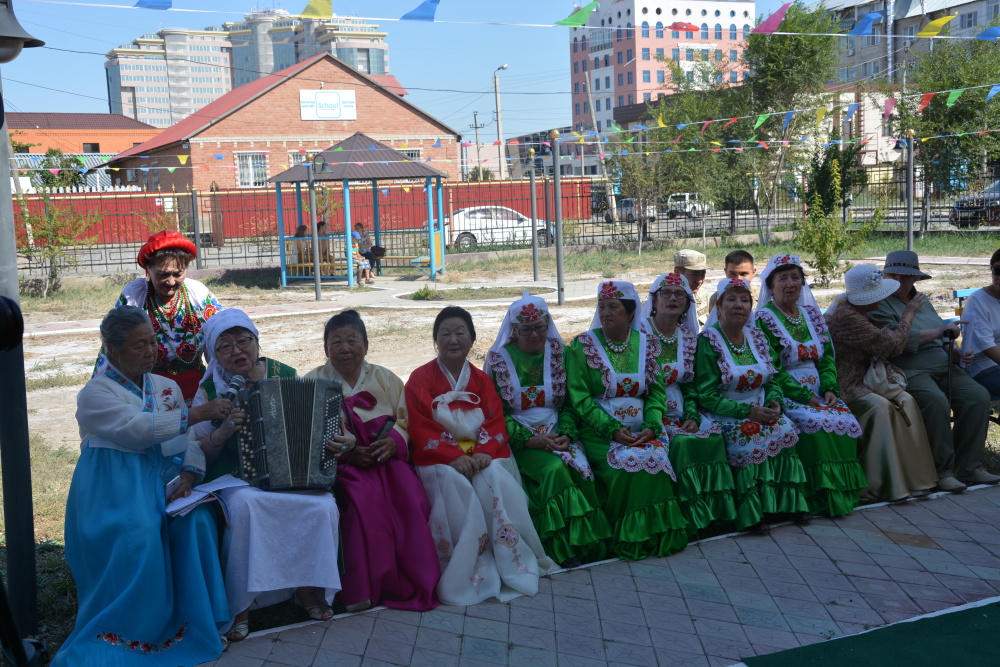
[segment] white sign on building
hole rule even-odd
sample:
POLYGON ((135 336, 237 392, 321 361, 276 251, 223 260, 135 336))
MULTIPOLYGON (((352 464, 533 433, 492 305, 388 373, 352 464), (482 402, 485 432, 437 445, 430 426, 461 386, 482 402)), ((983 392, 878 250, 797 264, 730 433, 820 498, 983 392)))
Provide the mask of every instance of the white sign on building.
POLYGON ((357 113, 354 90, 300 90, 300 116, 302 120, 357 120, 357 113))

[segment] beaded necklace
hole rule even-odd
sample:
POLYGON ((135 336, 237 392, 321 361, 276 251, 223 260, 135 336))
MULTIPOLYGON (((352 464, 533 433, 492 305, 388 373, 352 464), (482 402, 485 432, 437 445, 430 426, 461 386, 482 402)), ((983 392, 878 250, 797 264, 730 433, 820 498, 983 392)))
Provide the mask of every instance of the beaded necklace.
POLYGON ((650 318, 652 332, 661 343, 661 353, 660 357, 664 359, 675 359, 678 345, 678 329, 675 329, 674 334, 668 337, 662 334, 658 329, 654 321, 650 318))
POLYGON ((630 327, 628 336, 624 342, 620 343, 615 343, 610 340, 602 328, 601 330, 604 337, 609 359, 614 369, 618 372, 624 372, 628 361, 629 351, 633 331, 630 327))
POLYGON ((169 308, 164 303, 152 285, 148 285, 148 289, 151 320, 155 330, 164 334, 158 337, 174 355, 177 359, 186 364, 192 364, 198 357, 201 351, 194 347, 194 353, 186 357, 179 353, 179 346, 175 345, 171 339, 170 332, 179 313, 183 314, 181 325, 182 329, 197 332, 199 328, 197 318, 193 316, 192 310, 189 306, 189 296, 186 285, 182 283, 169 308))
POLYGON ((776 307, 777 312, 784 321, 788 331, 797 342, 802 342, 808 340, 811 336, 807 325, 805 321, 805 316, 800 310, 798 318, 789 317, 782 309, 776 307))
POLYGON ((737 347, 729 338, 725 331, 720 326, 720 329, 732 353, 734 360, 741 365, 748 363, 753 363, 754 358, 750 349, 750 342, 748 336, 744 336, 744 343, 737 347))

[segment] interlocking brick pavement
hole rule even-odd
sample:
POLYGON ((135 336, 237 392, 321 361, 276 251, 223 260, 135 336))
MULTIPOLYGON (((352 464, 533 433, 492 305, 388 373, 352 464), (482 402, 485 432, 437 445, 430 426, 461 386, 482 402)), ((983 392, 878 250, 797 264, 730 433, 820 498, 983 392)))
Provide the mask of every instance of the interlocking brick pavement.
POLYGON ((1000 498, 1000 488, 984 488, 957 495, 942 494, 923 500, 861 509, 850 516, 776 528, 768 536, 738 535, 702 541, 673 556, 629 563, 617 561, 543 577, 538 595, 505 602, 490 601, 467 608, 444 605, 427 613, 380 610, 252 637, 230 647, 220 660, 202 667, 272 667, 493 666, 586 667, 597 665, 723 666, 739 662, 742 657, 769 653, 855 633, 919 615, 1000 595, 1000 498))

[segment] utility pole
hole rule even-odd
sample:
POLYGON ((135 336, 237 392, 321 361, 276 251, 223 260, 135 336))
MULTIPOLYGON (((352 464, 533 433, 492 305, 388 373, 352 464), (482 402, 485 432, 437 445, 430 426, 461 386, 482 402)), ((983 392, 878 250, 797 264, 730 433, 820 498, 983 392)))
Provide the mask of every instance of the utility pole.
POLYGON ((502 125, 502 117, 500 101, 498 72, 508 68, 508 64, 504 64, 495 70, 494 75, 495 102, 496 110, 497 127, 498 151, 498 178, 503 181, 503 172, 505 164, 502 125))
MULTIPOLYGON (((611 216, 612 225, 617 222, 617 215, 616 202, 613 188, 608 177, 606 165, 604 160, 598 157, 599 163, 601 167, 601 173, 605 188, 607 206, 611 216)), ((585 83, 586 90, 591 117, 591 126, 596 132, 597 124, 594 103, 591 86, 585 83)), ((598 154, 600 149, 600 136, 598 136, 598 154)))
POLYGON ((485 126, 478 123, 478 112, 474 110, 474 124, 470 127, 475 130, 476 142, 477 166, 479 168, 480 180, 482 180, 482 167, 480 151, 480 143, 479 130, 485 126))

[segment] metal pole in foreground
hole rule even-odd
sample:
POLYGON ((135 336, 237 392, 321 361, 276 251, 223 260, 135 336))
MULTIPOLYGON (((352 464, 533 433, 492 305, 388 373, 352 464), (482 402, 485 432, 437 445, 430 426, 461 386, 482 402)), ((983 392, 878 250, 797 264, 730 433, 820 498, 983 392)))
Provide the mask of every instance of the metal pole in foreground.
MULTIPOLYGON (((7 576, 11 607, 21 631, 34 635, 38 631, 34 524, 23 346, 19 345, 0 355, 0 457, 2 461, 3 507, 5 525, 7 576)), ((0 141, 0 165, 4 166, 0 179, 0 295, 19 303, 19 290, 17 270, 16 231, 13 213, 10 174, 10 155, 5 141, 0 141)), ((5 117, 0 120, 0 130, 6 138, 8 129, 5 117)))
POLYGON ((551 132, 551 145, 553 153, 554 179, 554 207, 556 231, 556 252, 557 286, 558 305, 565 305, 565 293, 563 267, 563 231, 561 198, 559 133, 556 129, 551 132))
POLYGON ((538 242, 537 233, 537 203, 536 180, 534 162, 535 150, 530 148, 529 153, 530 162, 529 177, 531 212, 531 216, 532 232, 531 237, 533 265, 533 278, 534 282, 539 282, 539 276, 538 242))
POLYGON ((914 173, 914 155, 915 131, 911 129, 907 131, 907 145, 908 149, 907 160, 907 216, 906 220, 907 230, 907 250, 913 251, 913 243, 914 209, 915 192, 914 173))
POLYGON ((314 274, 315 296, 316 301, 322 300, 321 285, 320 251, 318 229, 317 211, 313 170, 313 155, 309 154, 305 166, 307 171, 309 204, 312 232, 313 268, 314 274))
POLYGON ((192 219, 193 230, 196 248, 196 269, 202 269, 202 252, 201 233, 196 190, 192 189, 191 192, 192 219))

